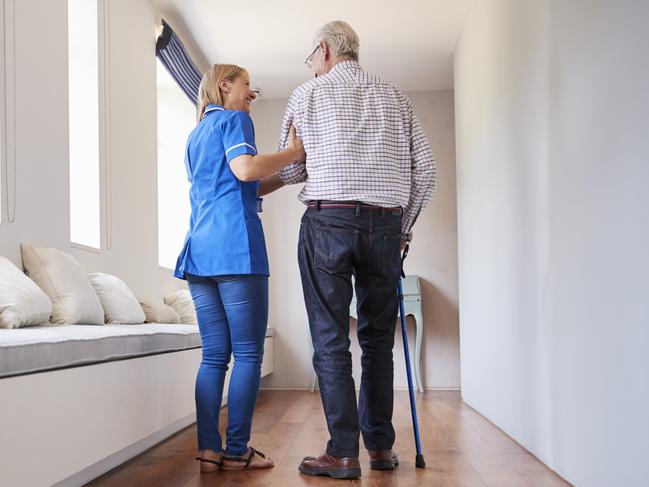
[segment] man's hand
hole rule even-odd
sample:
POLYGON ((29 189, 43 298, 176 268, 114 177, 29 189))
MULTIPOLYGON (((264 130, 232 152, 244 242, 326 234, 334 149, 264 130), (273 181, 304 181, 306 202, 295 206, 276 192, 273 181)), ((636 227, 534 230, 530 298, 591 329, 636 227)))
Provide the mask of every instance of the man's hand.
POLYGON ((400 247, 401 251, 404 251, 406 247, 407 246, 411 243, 413 235, 411 231, 408 235, 408 238, 403 238, 403 236, 400 243, 400 247))

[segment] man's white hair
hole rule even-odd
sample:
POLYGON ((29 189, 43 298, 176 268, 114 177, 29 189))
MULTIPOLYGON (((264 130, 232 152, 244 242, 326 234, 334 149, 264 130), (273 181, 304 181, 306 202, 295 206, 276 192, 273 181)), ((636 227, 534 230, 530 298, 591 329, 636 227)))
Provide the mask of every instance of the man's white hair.
POLYGON ((339 20, 329 22, 320 28, 316 34, 315 39, 315 44, 319 44, 324 41, 331 49, 333 57, 343 57, 358 61, 359 55, 359 40, 358 36, 351 26, 346 22, 339 20))

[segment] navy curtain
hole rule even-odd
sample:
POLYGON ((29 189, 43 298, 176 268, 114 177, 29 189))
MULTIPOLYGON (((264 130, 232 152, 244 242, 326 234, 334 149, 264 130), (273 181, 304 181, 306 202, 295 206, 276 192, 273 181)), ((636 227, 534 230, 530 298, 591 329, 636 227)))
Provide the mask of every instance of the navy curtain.
POLYGON ((197 105, 199 87, 202 76, 200 72, 186 51, 180 39, 166 22, 162 20, 163 31, 156 41, 156 55, 183 91, 194 104, 197 105))

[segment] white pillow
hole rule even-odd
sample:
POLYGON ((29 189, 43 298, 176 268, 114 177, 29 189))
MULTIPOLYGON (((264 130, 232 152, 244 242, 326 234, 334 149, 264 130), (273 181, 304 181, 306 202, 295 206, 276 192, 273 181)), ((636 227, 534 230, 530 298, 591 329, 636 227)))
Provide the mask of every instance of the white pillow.
POLYGON ((70 255, 53 248, 39 247, 21 243, 21 251, 24 265, 27 275, 48 295, 52 302, 52 311, 51 322, 58 324, 77 324, 104 325, 104 313, 100 302, 81 265, 70 255))
POLYGON ((179 290, 164 297, 164 302, 175 310, 179 316, 182 324, 196 324, 197 322, 196 314, 194 304, 190 292, 187 290, 179 290))
POLYGON ((95 291, 98 297, 104 310, 105 322, 111 324, 119 323, 122 324, 140 324, 144 322, 146 317, 144 312, 138 301, 126 284, 119 278, 110 274, 100 273, 89 273, 87 276, 95 291))
POLYGON ((0 328, 16 328, 48 322, 52 309, 52 303, 48 296, 30 279, 8 259, 0 256, 0 328))
POLYGON ((145 314, 147 323, 157 323, 176 324, 180 324, 181 320, 177 312, 173 308, 166 304, 160 303, 151 304, 145 303, 140 303, 145 314))

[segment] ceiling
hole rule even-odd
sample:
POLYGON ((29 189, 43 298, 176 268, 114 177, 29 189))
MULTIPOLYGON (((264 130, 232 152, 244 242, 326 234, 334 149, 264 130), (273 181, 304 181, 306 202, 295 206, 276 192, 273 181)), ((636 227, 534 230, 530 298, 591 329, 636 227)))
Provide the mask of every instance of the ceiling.
POLYGON ((451 89, 453 85, 452 56, 470 0, 329 0, 323 3, 304 0, 249 0, 239 3, 214 0, 152 0, 160 15, 168 21, 185 42, 200 68, 204 71, 211 63, 224 62, 241 65, 249 71, 253 86, 260 88, 264 98, 287 98, 294 88, 313 76, 303 63, 313 48, 313 36, 316 30, 327 21, 339 19, 349 22, 360 36, 360 62, 366 70, 391 81, 405 91, 418 91, 451 89))

